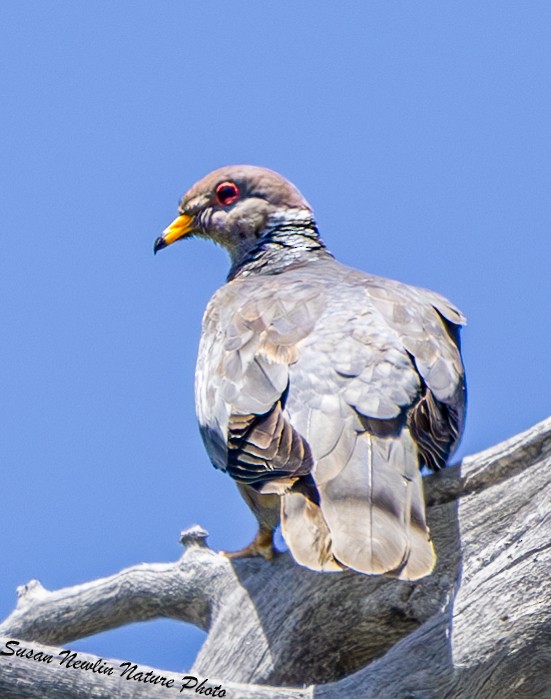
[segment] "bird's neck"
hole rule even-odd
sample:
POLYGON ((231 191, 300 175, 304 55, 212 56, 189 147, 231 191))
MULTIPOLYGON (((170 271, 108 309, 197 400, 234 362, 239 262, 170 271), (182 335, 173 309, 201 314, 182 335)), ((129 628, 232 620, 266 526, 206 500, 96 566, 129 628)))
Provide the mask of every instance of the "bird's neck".
POLYGON ((257 239, 256 244, 232 261, 232 266, 228 275, 228 281, 243 276, 248 276, 252 274, 277 274, 289 268, 304 264, 313 260, 322 258, 333 257, 320 237, 314 218, 310 211, 303 209, 291 209, 282 214, 273 214, 269 216, 264 228, 257 239))

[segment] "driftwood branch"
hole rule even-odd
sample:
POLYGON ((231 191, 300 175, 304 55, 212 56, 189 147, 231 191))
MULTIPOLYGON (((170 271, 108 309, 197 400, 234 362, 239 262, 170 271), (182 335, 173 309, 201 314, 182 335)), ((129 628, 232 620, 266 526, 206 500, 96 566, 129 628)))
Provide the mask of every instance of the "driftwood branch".
MULTIPOLYGON (((181 693, 182 675, 140 666, 129 680, 119 660, 102 660, 112 674, 66 666, 59 654, 72 640, 138 620, 166 617, 190 622, 208 631, 208 637, 188 675, 211 689, 211 696, 252 697, 313 697, 327 699, 345 696, 438 698, 551 697, 551 422, 550 418, 522 434, 425 480, 429 518, 439 560, 434 575, 414 583, 351 573, 317 574, 296 566, 286 553, 269 562, 255 559, 232 561, 206 547, 206 533, 197 527, 183 534, 184 554, 176 563, 140 565, 86 584, 50 592, 34 581, 20 589, 17 608, 0 626, 0 697, 167 697, 181 693), (18 656, 10 651, 22 648, 53 656, 50 663, 18 656)), ((77 660, 92 664, 100 660, 80 652, 77 660)), ((190 678, 182 694, 195 691, 190 678)))

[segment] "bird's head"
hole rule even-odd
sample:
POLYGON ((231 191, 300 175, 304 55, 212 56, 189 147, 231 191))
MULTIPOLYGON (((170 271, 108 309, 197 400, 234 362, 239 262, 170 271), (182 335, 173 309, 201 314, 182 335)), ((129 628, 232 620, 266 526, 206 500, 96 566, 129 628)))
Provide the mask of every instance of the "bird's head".
POLYGON ((313 226, 313 216, 311 208, 299 191, 283 177, 270 170, 254 166, 238 165, 224 167, 212 172, 197 183, 184 195, 179 206, 179 215, 154 242, 154 253, 180 239, 196 236, 210 239, 227 249, 233 264, 237 265, 266 238, 281 226, 308 223, 313 226))

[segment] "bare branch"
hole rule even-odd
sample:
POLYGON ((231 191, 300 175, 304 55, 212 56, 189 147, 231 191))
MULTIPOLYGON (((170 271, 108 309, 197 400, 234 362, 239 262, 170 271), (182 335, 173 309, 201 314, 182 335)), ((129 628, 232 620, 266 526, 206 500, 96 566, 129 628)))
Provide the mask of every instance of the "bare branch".
MULTIPOLYGON (((48 593, 37 582, 25 586, 15 611, 0 627, 0 634, 33 640, 33 648, 41 642, 64 644, 76 638, 133 621, 163 616, 191 622, 210 632, 190 673, 200 678, 215 676, 236 697, 345 697, 474 697, 551 697, 551 496, 551 418, 511 440, 464 460, 461 464, 426 479, 429 520, 439 558, 435 574, 414 583, 351 573, 317 574, 295 565, 286 553, 269 562, 255 559, 232 561, 206 548, 206 533, 196 528, 182 536, 186 549, 178 563, 140 565, 99 581, 48 593), (305 690, 276 689, 275 685, 306 685, 319 685, 305 690), (250 684, 273 685, 263 690, 250 684)), ((67 689, 66 693, 11 694, 4 668, 15 659, 0 657, 0 696, 91 696, 88 691, 67 689)), ((109 693, 92 696, 126 696, 110 686, 111 677, 94 678, 109 693)), ((18 673, 29 674, 28 661, 17 659, 18 673)), ((71 674, 62 667, 58 676, 71 674)))
POLYGON ((39 640, 45 643, 64 643, 132 622, 164 617, 190 622, 204 629, 208 628, 211 612, 212 598, 205 583, 217 577, 217 568, 224 569, 224 561, 206 547, 204 536, 200 541, 193 538, 198 529, 194 528, 182 534, 181 540, 187 547, 181 559, 175 563, 143 564, 126 569, 112 576, 79 585, 49 592, 35 579, 17 589, 18 599, 16 610, 0 625, 0 634, 39 640), (188 556, 193 560, 209 560, 208 567, 188 565, 188 556))
POLYGON ((199 688, 210 689, 208 696, 247 699, 312 699, 313 688, 297 689, 263 687, 258 685, 242 685, 184 673, 180 674, 140 665, 134 669, 128 661, 99 658, 90 654, 79 652, 74 657, 71 650, 36 643, 15 645, 15 640, 0 636, 0 648, 4 653, 8 643, 9 652, 24 649, 35 654, 36 660, 11 655, 7 658, 0 658, 0 696, 4 699, 43 699, 47 698, 96 699, 149 699, 155 697, 164 698, 194 695, 199 688))

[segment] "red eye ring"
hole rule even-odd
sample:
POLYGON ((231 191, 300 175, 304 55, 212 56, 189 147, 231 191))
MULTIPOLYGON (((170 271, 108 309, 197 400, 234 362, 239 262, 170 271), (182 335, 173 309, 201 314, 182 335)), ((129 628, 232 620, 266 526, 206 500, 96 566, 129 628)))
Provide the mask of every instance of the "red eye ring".
POLYGON ((225 181, 217 185, 215 192, 217 201, 222 206, 229 206, 239 199, 240 193, 238 186, 233 181, 225 181))

